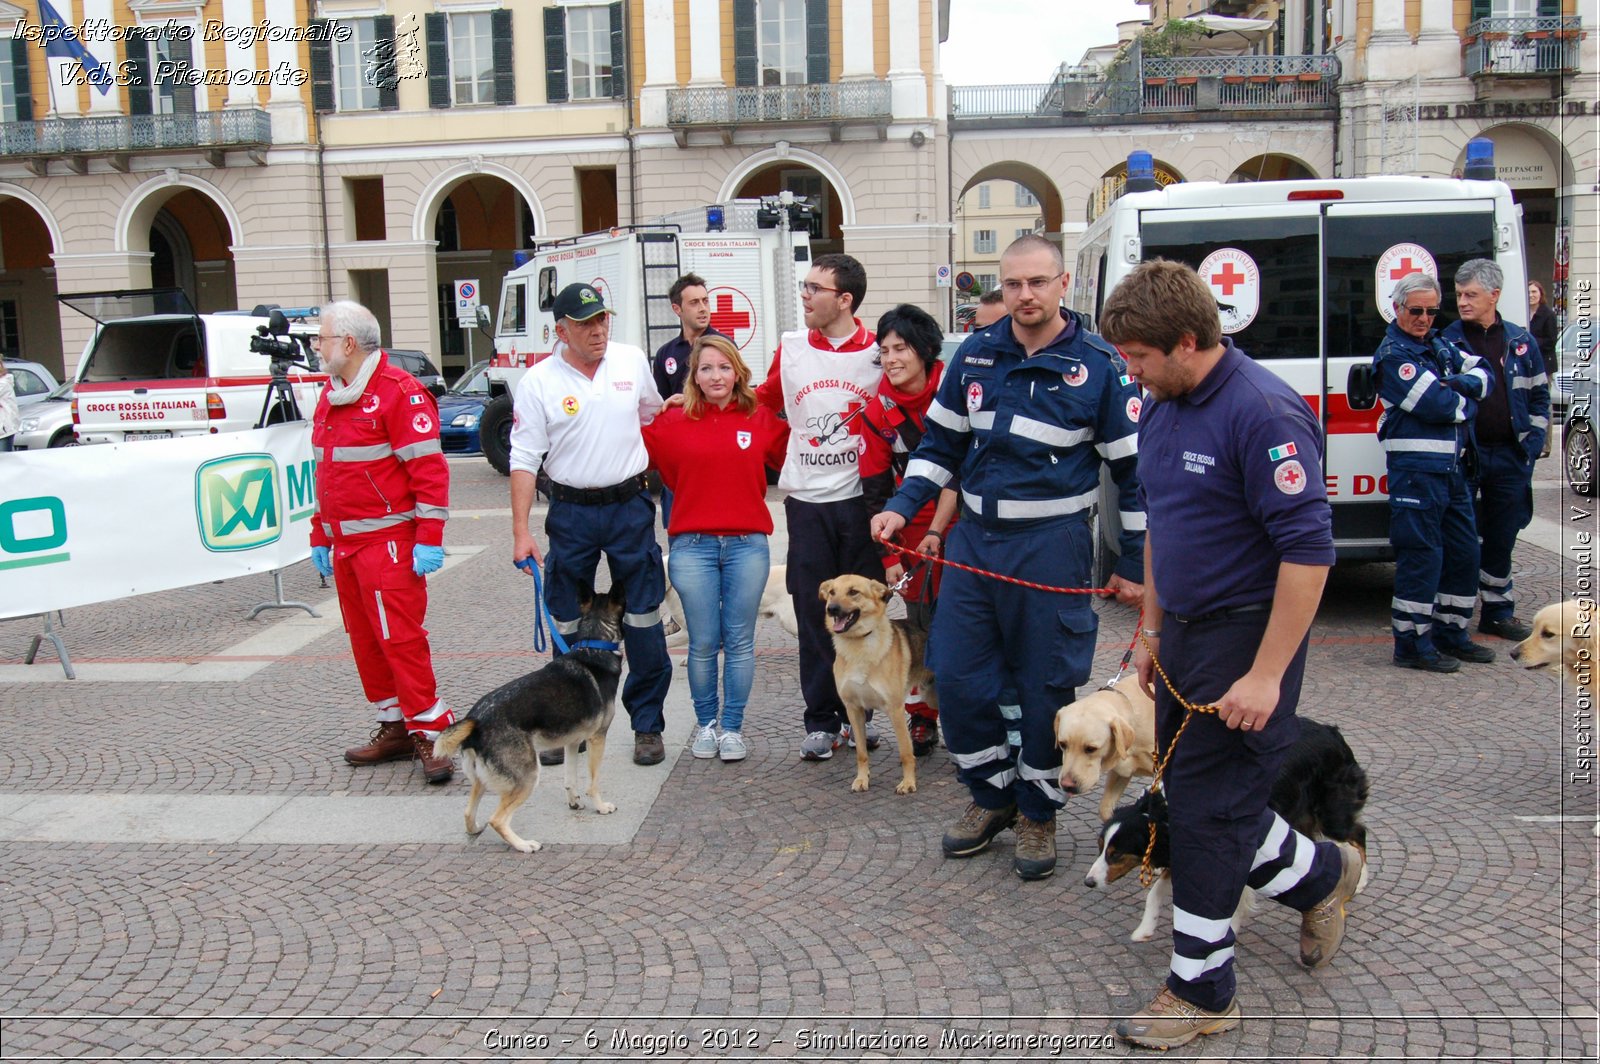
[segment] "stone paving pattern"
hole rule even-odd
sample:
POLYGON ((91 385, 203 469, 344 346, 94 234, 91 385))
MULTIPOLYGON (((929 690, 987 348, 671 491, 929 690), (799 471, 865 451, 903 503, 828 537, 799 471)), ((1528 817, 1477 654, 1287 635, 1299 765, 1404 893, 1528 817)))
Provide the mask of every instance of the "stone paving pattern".
MULTIPOLYGON (((1112 1019, 1141 1007, 1166 974, 1168 921, 1151 943, 1127 941, 1143 901, 1132 878, 1095 893, 1080 882, 1093 857, 1097 795, 1076 800, 1060 818, 1061 869, 1051 880, 1023 884, 1010 870, 1011 834, 971 861, 943 861, 938 838, 966 801, 943 749, 919 764, 920 792, 897 798, 892 738, 875 756, 873 790, 852 795, 850 758, 803 764, 794 641, 764 621, 744 764, 678 758, 638 836, 627 846, 553 846, 524 857, 492 837, 431 847, 0 843, 0 1053, 10 1060, 102 1056, 609 1059, 723 1058, 1080 1059, 1133 1055, 1102 1040, 1112 1019), (949 1031, 1079 1039, 1001 1049, 940 1044, 949 1031), (926 1043, 875 1054, 866 1036, 881 1032, 926 1043), (807 1030, 859 1040, 821 1048, 807 1030)), ((1594 1059, 1596 1051, 1596 849, 1589 822, 1518 818, 1593 815, 1596 791, 1565 783, 1576 746, 1556 679, 1499 661, 1443 678, 1391 668, 1387 630, 1392 565, 1337 569, 1315 629, 1301 713, 1339 725, 1371 776, 1372 883, 1351 906, 1350 937, 1331 968, 1308 973, 1296 962, 1296 915, 1266 903, 1240 937, 1237 968, 1245 1025, 1172 1055, 1234 1059, 1594 1059)), ((344 636, 337 629, 243 683, 38 682, 0 687, 0 794, 419 794, 421 776, 407 763, 351 770, 338 755, 366 734, 367 718, 344 636)), ((454 510, 489 512, 450 521, 446 544, 488 547, 433 582, 430 627, 443 694, 457 707, 533 666, 529 581, 510 570, 506 482, 477 460, 452 460, 454 510)), ((76 661, 202 660, 275 621, 244 621, 265 580, 252 577, 69 611, 65 633, 76 661)), ((1565 597, 1576 584, 1575 560, 1524 545, 1517 556, 1517 584, 1530 605, 1565 597)), ((1095 682, 1110 676, 1134 628, 1133 611, 1104 605, 1095 682)), ((19 663, 36 621, 0 622, 0 664, 19 663)), ((1550 481, 1535 492, 1540 516, 1567 523, 1577 497, 1550 481)), ((324 599, 309 563, 285 574, 289 598, 324 599)), ((457 808, 467 792, 459 779, 428 794, 457 808)))

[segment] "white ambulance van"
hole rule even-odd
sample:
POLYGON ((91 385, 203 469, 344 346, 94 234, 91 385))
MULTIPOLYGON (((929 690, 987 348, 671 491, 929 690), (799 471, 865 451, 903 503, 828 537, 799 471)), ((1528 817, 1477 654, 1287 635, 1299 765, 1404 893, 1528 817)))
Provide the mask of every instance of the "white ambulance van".
MULTIPOLYGON (((809 204, 788 197, 737 201, 678 212, 651 223, 542 243, 503 279, 494 339, 495 351, 488 374, 491 397, 478 424, 484 455, 499 472, 508 473, 512 398, 516 384, 527 368, 550 355, 557 341, 551 310, 556 294, 569 283, 586 282, 599 290, 612 313, 612 340, 640 347, 648 356, 682 330, 667 293, 679 276, 693 272, 706 280, 712 307, 711 325, 735 341, 757 384, 765 378, 781 332, 799 327, 803 315, 798 286, 810 268, 809 204)), ((487 324, 485 307, 479 321, 487 324)))
MULTIPOLYGON (((1500 310, 1505 319, 1526 325, 1526 276, 1520 210, 1500 181, 1392 177, 1240 183, 1184 183, 1124 195, 1093 222, 1081 239, 1071 281, 1070 304, 1094 320, 1111 289, 1141 261, 1164 257, 1194 266, 1215 294, 1224 331, 1247 355, 1268 366, 1298 389, 1322 423, 1335 543, 1341 560, 1391 559, 1384 453, 1375 434, 1380 409, 1374 402, 1370 362, 1393 315, 1389 294, 1400 277, 1421 270, 1439 279, 1443 298, 1440 329, 1455 319, 1454 274, 1467 259, 1493 258, 1506 273, 1500 310)), ((1136 184, 1143 161, 1130 157, 1130 185, 1136 184)))
MULTIPOLYGON (((84 444, 130 442, 246 430, 256 426, 265 412, 268 424, 294 419, 279 400, 268 408, 272 359, 251 349, 251 342, 271 320, 264 314, 197 314, 182 291, 173 288, 62 295, 59 300, 96 321, 96 329, 78 366, 74 405, 77 438, 84 444)), ((309 420, 329 376, 309 367, 291 366, 288 379, 302 418, 309 420)), ((315 365, 304 337, 315 332, 303 319, 315 316, 315 308, 285 313, 295 322, 289 328, 302 358, 315 365)))

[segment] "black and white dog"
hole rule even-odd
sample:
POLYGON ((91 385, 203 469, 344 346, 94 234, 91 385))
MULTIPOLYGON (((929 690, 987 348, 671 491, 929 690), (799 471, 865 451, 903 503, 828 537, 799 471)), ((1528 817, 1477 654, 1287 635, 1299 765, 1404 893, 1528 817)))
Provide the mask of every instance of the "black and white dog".
MULTIPOLYGON (((1368 795, 1368 778, 1337 728, 1301 717, 1299 738, 1286 756, 1270 795, 1269 805, 1295 829, 1308 837, 1350 842, 1366 853, 1366 829, 1360 818, 1368 795)), ((1155 842, 1150 864, 1161 873, 1147 894, 1143 917, 1130 936, 1133 941, 1147 941, 1154 935, 1159 913, 1168 908, 1171 900, 1169 817, 1164 793, 1148 791, 1133 804, 1119 807, 1100 830, 1098 858, 1086 876, 1085 885, 1098 890, 1141 866, 1152 824, 1155 828, 1155 842)), ((1246 889, 1230 922, 1236 934, 1254 907, 1254 891, 1246 889)), ((1357 892, 1365 888, 1367 873, 1364 868, 1357 892)))

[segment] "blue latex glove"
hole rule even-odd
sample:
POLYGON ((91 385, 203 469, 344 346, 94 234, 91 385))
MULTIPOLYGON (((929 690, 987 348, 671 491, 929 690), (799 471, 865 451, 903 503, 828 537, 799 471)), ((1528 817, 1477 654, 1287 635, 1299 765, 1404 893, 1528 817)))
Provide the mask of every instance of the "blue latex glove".
POLYGON ((433 546, 420 544, 414 544, 413 559, 413 570, 416 575, 421 576, 438 571, 443 564, 445 553, 442 546, 433 546))
POLYGON ((331 549, 324 546, 313 546, 311 550, 311 558, 315 568, 321 577, 327 578, 333 576, 333 569, 331 557, 331 549))

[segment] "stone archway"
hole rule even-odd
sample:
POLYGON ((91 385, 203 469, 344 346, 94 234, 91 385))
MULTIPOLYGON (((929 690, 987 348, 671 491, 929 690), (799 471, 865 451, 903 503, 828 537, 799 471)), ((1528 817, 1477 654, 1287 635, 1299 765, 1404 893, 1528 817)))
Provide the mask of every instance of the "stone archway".
POLYGON ((114 244, 118 251, 153 254, 145 263, 142 277, 131 277, 134 287, 158 282, 183 288, 194 306, 203 313, 237 308, 233 245, 243 238, 238 214, 226 196, 214 186, 190 175, 175 173, 148 181, 130 196, 119 214, 114 231, 114 244))
POLYGON ((1227 178, 1227 183, 1285 180, 1316 179, 1318 175, 1302 160, 1286 154, 1269 152, 1252 157, 1239 164, 1227 178))
POLYGON ((958 275, 969 274, 975 279, 969 294, 974 296, 992 287, 997 279, 999 258, 1007 246, 1023 232, 1040 234, 1058 242, 1064 220, 1064 203, 1056 183, 1040 169, 1013 159, 987 164, 969 176, 957 200, 953 222, 955 251, 952 264, 958 275))
POLYGON ((40 362, 59 377, 67 375, 56 299, 57 293, 53 257, 62 247, 60 229, 46 205, 24 189, 0 183, 0 284, 0 355, 40 362))

